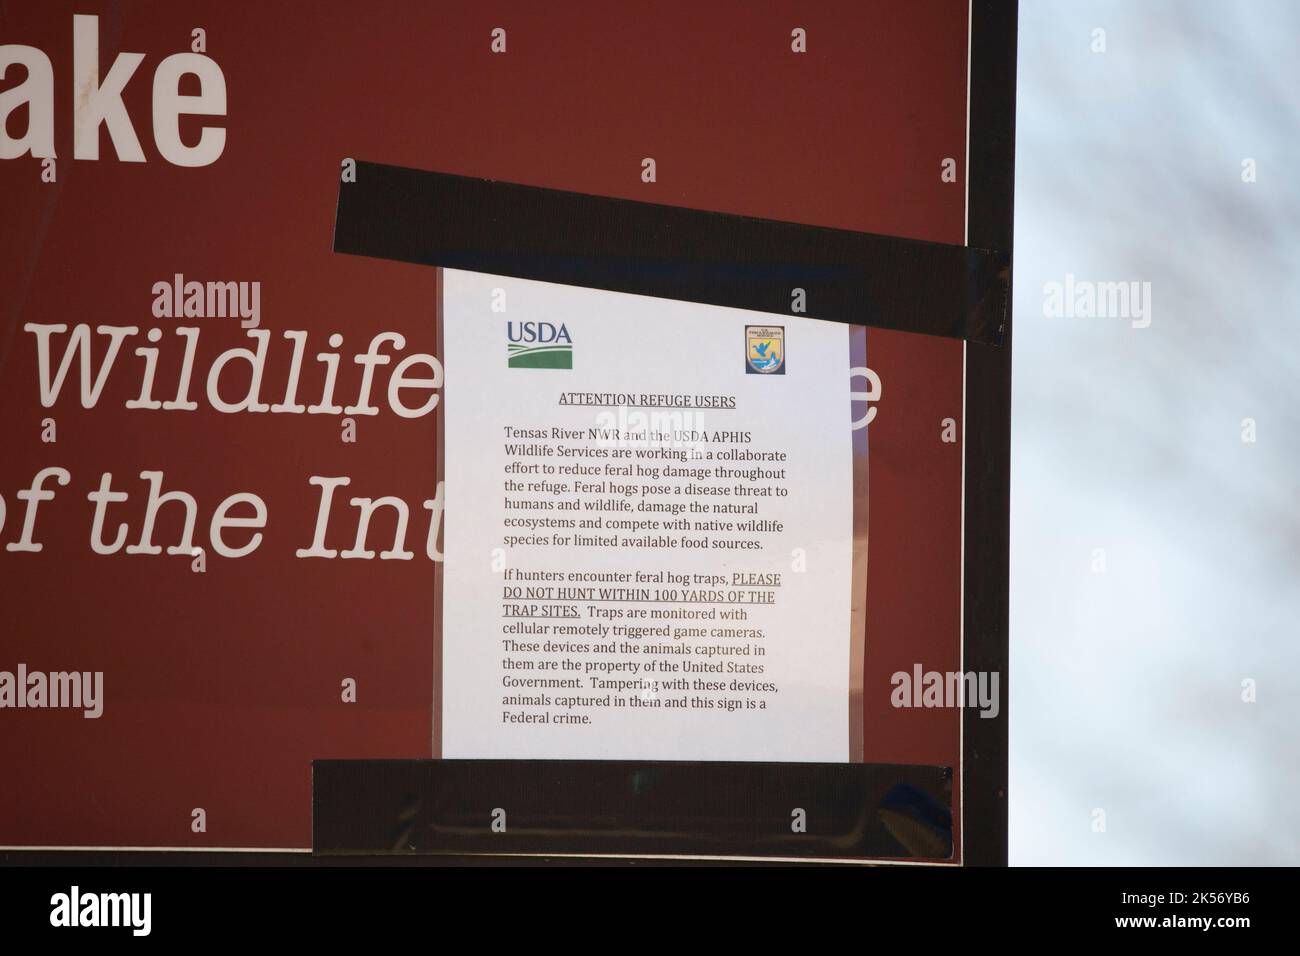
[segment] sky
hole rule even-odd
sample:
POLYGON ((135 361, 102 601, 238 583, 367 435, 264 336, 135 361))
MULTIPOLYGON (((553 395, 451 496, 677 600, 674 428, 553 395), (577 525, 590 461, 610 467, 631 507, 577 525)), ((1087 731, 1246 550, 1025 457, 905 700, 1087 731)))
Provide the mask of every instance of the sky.
POLYGON ((1018 46, 1010 589, 1010 857, 1012 864, 1300 864, 1300 276, 1300 3, 1214 0, 1128 3, 1021 0, 1018 46), (1128 303, 1108 283, 1130 283, 1128 303))

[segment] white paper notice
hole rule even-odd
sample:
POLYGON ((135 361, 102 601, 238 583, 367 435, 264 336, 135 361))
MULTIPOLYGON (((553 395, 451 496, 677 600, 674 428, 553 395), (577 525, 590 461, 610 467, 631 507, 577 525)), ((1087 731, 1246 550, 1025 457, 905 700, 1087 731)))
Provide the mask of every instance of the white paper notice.
POLYGON ((445 487, 441 699, 443 756, 451 758, 571 758, 814 761, 848 761, 853 503, 849 329, 840 324, 445 269, 443 276, 444 451, 445 487))

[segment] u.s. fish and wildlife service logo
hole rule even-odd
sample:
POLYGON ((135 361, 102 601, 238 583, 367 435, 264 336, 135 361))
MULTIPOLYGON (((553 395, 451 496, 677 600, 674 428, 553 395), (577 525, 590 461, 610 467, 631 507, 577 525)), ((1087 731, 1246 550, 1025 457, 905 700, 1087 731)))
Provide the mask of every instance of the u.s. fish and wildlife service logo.
POLYGON ((746 374, 785 374, 784 328, 772 326, 746 326, 746 374))
POLYGON ((517 322, 509 321, 507 325, 508 351, 508 368, 573 369, 573 343, 565 325, 542 321, 529 321, 517 322))

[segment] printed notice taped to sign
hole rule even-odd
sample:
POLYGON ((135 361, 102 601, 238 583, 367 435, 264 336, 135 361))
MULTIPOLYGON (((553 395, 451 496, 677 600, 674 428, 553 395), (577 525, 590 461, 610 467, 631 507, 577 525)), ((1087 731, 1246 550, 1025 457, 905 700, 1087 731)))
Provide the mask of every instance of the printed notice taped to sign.
POLYGON ((570 758, 834 762, 861 759, 862 606, 865 596, 866 429, 854 429, 851 375, 865 358, 865 335, 846 324, 447 269, 441 275, 441 334, 445 371, 442 435, 446 509, 437 659, 434 754, 450 758, 570 758))

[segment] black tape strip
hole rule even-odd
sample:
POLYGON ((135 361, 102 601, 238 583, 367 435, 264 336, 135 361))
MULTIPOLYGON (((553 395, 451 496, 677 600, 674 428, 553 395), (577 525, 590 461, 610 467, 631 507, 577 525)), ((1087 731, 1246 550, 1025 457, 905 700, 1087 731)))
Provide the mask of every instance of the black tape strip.
POLYGON ((999 344, 1004 336, 1009 298, 1009 256, 1001 252, 562 191, 358 161, 355 182, 341 182, 334 242, 337 252, 790 315, 794 288, 804 289, 807 317, 999 344))
POLYGON ((939 767, 872 764, 555 760, 319 760, 313 763, 313 850, 318 854, 490 853, 751 856, 805 858, 910 858, 944 860, 952 856, 951 770, 939 767))

